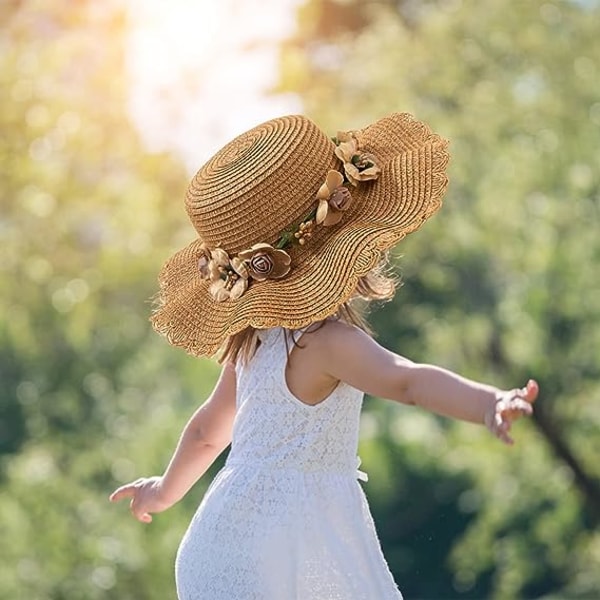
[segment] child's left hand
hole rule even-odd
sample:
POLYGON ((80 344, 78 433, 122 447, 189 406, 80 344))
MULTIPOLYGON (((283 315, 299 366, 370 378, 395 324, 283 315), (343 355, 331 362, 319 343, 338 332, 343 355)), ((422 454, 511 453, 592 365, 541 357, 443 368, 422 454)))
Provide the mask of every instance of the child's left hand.
POLYGON ((495 436, 508 445, 512 445, 515 442, 509 434, 513 421, 523 416, 530 416, 533 412, 532 404, 537 397, 539 390, 539 386, 535 380, 529 380, 525 388, 502 392, 492 408, 485 416, 484 421, 486 426, 495 436))

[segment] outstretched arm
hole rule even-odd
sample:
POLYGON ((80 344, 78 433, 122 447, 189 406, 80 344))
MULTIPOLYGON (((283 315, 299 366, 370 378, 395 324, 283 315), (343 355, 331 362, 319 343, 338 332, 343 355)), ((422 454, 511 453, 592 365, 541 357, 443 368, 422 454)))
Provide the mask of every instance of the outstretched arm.
POLYGON ((531 379, 526 388, 506 391, 467 379, 445 369, 431 365, 414 363, 382 347, 369 336, 360 330, 340 322, 328 323, 321 337, 319 344, 323 367, 333 378, 344 381, 369 394, 424 408, 435 413, 471 422, 484 424, 505 443, 514 443, 509 433, 512 422, 518 417, 532 413, 532 404, 538 393, 537 383, 531 379))
POLYGON ((111 494, 110 500, 115 502, 125 498, 130 498, 131 511, 138 520, 148 523, 152 521, 151 513, 164 511, 182 498, 197 480, 201 477, 230 442, 235 413, 236 377, 234 366, 228 363, 223 369, 219 379, 210 397, 194 414, 185 426, 174 453, 163 475, 147 478, 142 478, 120 487, 111 494))

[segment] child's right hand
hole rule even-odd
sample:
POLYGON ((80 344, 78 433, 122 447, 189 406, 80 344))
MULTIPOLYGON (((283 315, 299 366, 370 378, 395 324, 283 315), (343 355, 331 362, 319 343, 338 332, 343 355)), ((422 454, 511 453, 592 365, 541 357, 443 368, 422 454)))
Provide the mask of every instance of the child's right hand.
POLYGON ((111 494, 109 498, 111 502, 116 502, 126 498, 130 498, 130 509, 133 516, 141 522, 146 523, 152 522, 152 518, 151 513, 156 513, 161 512, 169 508, 173 503, 165 500, 162 488, 162 477, 155 476, 148 478, 141 478, 133 482, 124 485, 118 488, 111 494))

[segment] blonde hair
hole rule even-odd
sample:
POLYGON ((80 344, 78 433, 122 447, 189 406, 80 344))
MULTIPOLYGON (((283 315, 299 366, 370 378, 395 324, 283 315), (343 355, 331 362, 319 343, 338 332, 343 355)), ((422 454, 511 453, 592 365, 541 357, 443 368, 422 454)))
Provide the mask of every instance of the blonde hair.
MULTIPOLYGON (((353 296, 339 307, 334 317, 361 329, 370 335, 374 335, 366 318, 367 309, 371 301, 389 301, 394 295, 399 283, 399 278, 389 272, 388 256, 387 252, 376 267, 359 279, 353 296)), ((258 343, 258 330, 250 326, 229 337, 226 341, 219 355, 219 363, 231 362, 236 363, 239 359, 243 365, 250 361, 256 350, 258 343)), ((295 339, 291 336, 294 345, 298 345, 295 339)), ((314 331, 324 324, 324 321, 319 324, 314 331)))

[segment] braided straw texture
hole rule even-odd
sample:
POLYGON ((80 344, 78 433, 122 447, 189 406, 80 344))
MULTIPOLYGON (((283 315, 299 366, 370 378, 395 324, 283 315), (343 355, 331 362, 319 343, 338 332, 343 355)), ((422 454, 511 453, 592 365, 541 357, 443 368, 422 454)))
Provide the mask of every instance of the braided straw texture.
POLYGON ((309 120, 301 116, 286 117, 267 122, 233 140, 219 152, 196 174, 188 189, 185 207, 200 237, 170 258, 159 273, 160 290, 156 309, 151 318, 152 326, 171 343, 196 356, 213 356, 228 337, 250 326, 260 329, 275 327, 298 329, 330 316, 353 295, 359 278, 367 273, 378 263, 381 253, 418 228, 439 209, 447 187, 448 141, 430 131, 428 126, 406 113, 394 113, 355 133, 361 150, 374 154, 382 170, 380 177, 351 188, 353 203, 340 223, 331 227, 319 227, 306 246, 295 246, 288 250, 292 260, 292 271, 283 279, 254 282, 239 299, 217 303, 208 292, 208 282, 200 277, 198 266, 203 241, 213 248, 220 244, 231 256, 258 242, 274 243, 283 230, 301 219, 315 206, 315 196, 329 169, 343 170, 341 163, 335 156, 333 142, 309 120))

